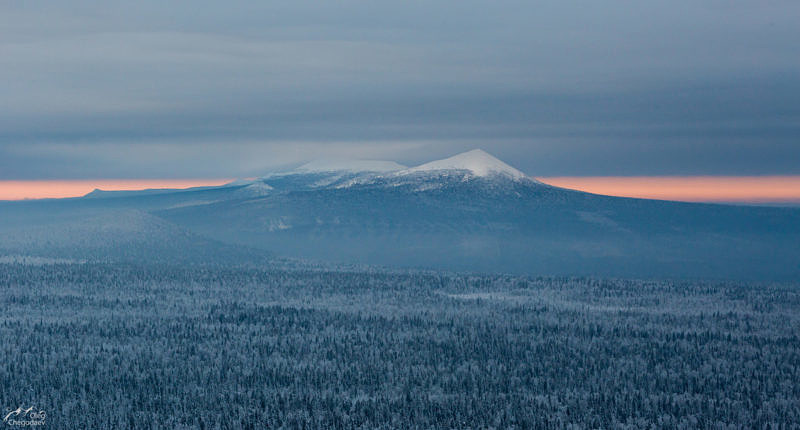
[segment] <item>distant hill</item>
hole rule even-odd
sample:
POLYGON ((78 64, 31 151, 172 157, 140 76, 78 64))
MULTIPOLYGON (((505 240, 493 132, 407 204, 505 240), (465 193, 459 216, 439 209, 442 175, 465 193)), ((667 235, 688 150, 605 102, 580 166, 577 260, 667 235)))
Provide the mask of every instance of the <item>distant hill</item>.
POLYGON ((42 216, 55 216, 59 213, 98 213, 110 210, 136 210, 211 242, 263 250, 275 255, 341 262, 444 269, 545 274, 657 277, 698 277, 760 279, 797 279, 800 275, 800 209, 735 206, 671 202, 603 196, 549 186, 537 181, 483 151, 477 150, 410 168, 387 162, 318 162, 304 167, 222 187, 123 195, 110 199, 72 199, 50 202, 31 202, 21 211, 21 202, 0 204, 0 218, 17 213, 16 226, 24 227, 42 216))

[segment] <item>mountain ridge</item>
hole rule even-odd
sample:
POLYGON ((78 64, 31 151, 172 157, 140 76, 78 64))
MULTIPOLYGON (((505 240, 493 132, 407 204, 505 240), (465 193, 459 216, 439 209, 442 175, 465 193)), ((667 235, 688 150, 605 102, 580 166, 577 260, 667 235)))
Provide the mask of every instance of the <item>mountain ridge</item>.
POLYGON ((212 255, 218 244, 256 249, 278 256, 331 262, 434 269, 521 273, 535 275, 586 275, 636 277, 698 277, 750 279, 797 279, 800 272, 800 209, 733 206, 662 201, 604 196, 550 186, 537 181, 488 155, 473 151, 413 168, 386 172, 298 171, 215 187, 154 193, 124 193, 115 198, 89 198, 20 202, 0 202, 0 233, 0 246, 22 253, 26 234, 41 225, 54 225, 38 237, 35 249, 40 250, 50 234, 60 228, 53 219, 70 219, 70 225, 98 224, 71 230, 100 235, 98 241, 124 244, 112 250, 125 256, 124 243, 136 243, 138 256, 149 247, 173 259, 178 250, 154 245, 172 241, 189 245, 182 231, 211 241, 192 240, 212 255), (129 209, 149 215, 136 218, 143 228, 114 240, 120 221, 115 214, 129 209), (138 233, 147 237, 133 240, 138 233), (4 239, 16 237, 14 244, 4 239))
MULTIPOLYGON (((507 176, 516 179, 526 178, 527 175, 481 149, 475 149, 443 159, 433 161, 405 170, 409 173, 424 172, 447 170, 465 170, 471 172, 474 176, 485 177, 496 175, 507 176)), ((399 175, 405 172, 398 172, 399 175)))

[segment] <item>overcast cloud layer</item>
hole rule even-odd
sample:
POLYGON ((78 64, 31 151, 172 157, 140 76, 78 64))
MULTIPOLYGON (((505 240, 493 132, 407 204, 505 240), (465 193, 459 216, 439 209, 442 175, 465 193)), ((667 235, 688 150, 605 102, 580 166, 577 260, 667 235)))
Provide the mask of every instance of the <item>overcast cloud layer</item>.
POLYGON ((183 177, 227 177, 252 175, 307 159, 325 157, 385 158, 412 164, 481 146, 531 175, 699 175, 800 174, 800 2, 717 1, 493 2, 420 1, 164 2, 5 2, 0 5, 0 179, 183 177))

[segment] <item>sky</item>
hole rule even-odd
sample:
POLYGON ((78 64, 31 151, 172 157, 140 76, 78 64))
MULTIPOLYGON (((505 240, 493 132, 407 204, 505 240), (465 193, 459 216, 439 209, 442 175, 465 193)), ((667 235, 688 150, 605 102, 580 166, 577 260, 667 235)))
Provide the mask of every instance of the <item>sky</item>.
POLYGON ((410 166, 474 148, 483 149, 536 177, 763 176, 800 176, 800 2, 792 1, 459 1, 188 1, 86 2, 0 2, 0 181, 46 180, 231 178, 248 177, 320 157, 390 159, 410 166))

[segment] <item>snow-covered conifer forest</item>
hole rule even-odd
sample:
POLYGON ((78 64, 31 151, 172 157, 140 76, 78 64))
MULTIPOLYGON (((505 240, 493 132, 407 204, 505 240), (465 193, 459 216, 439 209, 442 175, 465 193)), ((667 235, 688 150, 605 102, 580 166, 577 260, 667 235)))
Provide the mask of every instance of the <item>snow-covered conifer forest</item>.
POLYGON ((800 422, 800 291, 793 284, 532 277, 325 267, 285 263, 273 267, 74 262, 62 260, 6 259, 0 263, 0 405, 34 402, 46 412, 49 428, 632 428, 791 428, 800 422))

